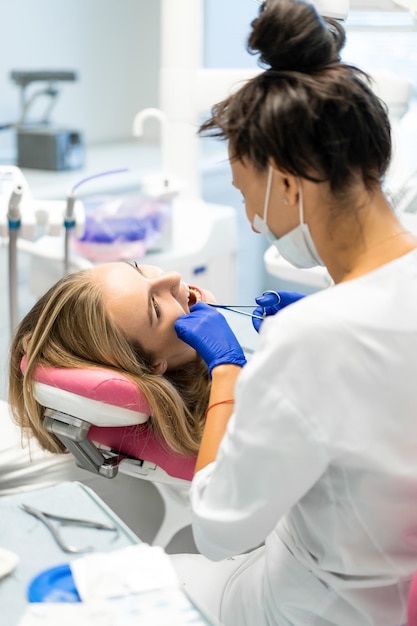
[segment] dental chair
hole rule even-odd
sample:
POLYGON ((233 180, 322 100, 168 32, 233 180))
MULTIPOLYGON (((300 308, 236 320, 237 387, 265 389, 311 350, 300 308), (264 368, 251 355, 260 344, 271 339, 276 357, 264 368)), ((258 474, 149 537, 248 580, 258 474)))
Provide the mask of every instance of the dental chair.
POLYGON ((417 626, 417 572, 413 575, 409 591, 407 607, 407 626, 417 626))
POLYGON ((407 626, 417 626, 417 571, 413 577, 411 583, 408 599, 407 610, 407 626))
MULTIPOLYGON (((79 467, 109 479, 116 477, 118 471, 139 478, 152 481, 163 499, 165 510, 164 518, 152 543, 165 548, 176 533, 190 524, 188 501, 188 492, 194 469, 196 458, 176 454, 164 446, 151 427, 149 420, 151 413, 148 403, 138 388, 129 378, 106 368, 83 369, 57 368, 38 366, 34 373, 34 392, 36 400, 45 408, 44 426, 49 432, 54 434, 74 457, 79 467)), ((24 358, 21 365, 24 371, 25 363, 24 358)))

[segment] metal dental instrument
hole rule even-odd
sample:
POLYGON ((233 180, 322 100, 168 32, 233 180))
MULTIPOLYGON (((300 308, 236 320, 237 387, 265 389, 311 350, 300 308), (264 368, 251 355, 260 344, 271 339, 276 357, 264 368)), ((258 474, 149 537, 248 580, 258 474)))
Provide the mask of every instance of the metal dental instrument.
POLYGON ((265 319, 267 316, 266 310, 266 306, 276 306, 281 301, 281 297, 277 291, 271 290, 267 290, 263 292, 262 296, 268 296, 268 300, 264 300, 263 314, 262 319, 265 319))
POLYGON ((41 511, 38 509, 25 504, 20 504, 20 507, 26 512, 32 515, 45 524, 62 550, 68 553, 81 553, 91 551, 92 547, 79 548, 74 546, 68 545, 63 539, 58 529, 50 520, 54 520, 64 525, 84 526, 97 529, 114 531, 118 532, 117 526, 89 520, 66 517, 53 514, 41 511))
MULTIPOLYGON (((250 305, 225 305, 214 303, 206 303, 213 307, 228 310, 239 314, 248 316, 257 319, 264 319, 266 316, 266 309, 264 308, 263 316, 256 315, 238 310, 244 308, 256 308, 256 304, 250 305)), ((272 290, 268 290, 263 292, 263 296, 269 295, 268 306, 274 306, 280 302, 281 298, 278 292, 272 290)))
POLYGON ((254 309, 256 305, 224 305, 213 303, 207 303, 208 305, 213 307, 227 310, 243 315, 258 319, 263 319, 263 317, 242 311, 237 308, 237 307, 242 308, 250 308, 254 309))

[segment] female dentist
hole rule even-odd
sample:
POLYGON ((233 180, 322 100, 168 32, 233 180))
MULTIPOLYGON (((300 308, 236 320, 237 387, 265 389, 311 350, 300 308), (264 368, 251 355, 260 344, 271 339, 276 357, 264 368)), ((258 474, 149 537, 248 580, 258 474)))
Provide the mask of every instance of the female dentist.
POLYGON ((399 626, 405 623, 409 584, 417 563, 417 239, 403 227, 382 192, 382 182, 391 158, 391 139, 386 107, 373 93, 363 73, 338 59, 345 33, 338 23, 322 19, 312 5, 296 0, 267 0, 251 31, 248 48, 259 55, 266 70, 212 109, 212 116, 200 130, 227 139, 234 184, 243 194, 248 219, 254 230, 264 233, 286 259, 299 267, 326 265, 335 286, 292 303, 262 323, 258 350, 246 366, 242 350, 221 313, 200 302, 176 322, 177 335, 201 354, 212 376, 210 403, 191 493, 194 537, 202 556, 196 555, 201 568, 192 567, 191 556, 178 559, 177 570, 194 597, 217 615, 224 626, 370 626, 399 626))

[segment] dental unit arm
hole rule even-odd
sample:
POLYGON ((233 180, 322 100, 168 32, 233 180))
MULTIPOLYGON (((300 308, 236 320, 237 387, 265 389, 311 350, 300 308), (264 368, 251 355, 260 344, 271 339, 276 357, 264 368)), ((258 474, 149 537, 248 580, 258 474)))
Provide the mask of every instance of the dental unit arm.
MULTIPOLYGON (((36 244, 33 240, 36 235, 38 227, 43 227, 49 235, 60 236, 66 226, 64 219, 65 201, 35 201, 23 173, 18 167, 10 165, 8 166, 0 166, 0 233, 1 243, 8 246, 8 277, 10 334, 12 335, 18 323, 18 303, 17 299, 18 287, 17 262, 17 251, 21 250, 34 254, 36 250, 36 244)), ((74 202, 72 208, 74 222, 73 227, 80 236, 84 230, 84 212, 79 202, 74 202)))
MULTIPOLYGON (((19 234, 20 238, 30 240, 35 237, 38 225, 43 227, 49 236, 59 236, 63 233, 64 223, 64 213, 67 203, 63 200, 39 200, 34 198, 26 179, 21 169, 13 165, 0 165, 0 237, 8 238, 9 229, 8 209, 11 196, 16 186, 20 186, 22 191, 22 197, 20 205, 20 219, 19 234)), ((77 236, 81 236, 84 229, 84 214, 81 203, 77 202, 74 207, 74 212, 77 236)))
POLYGON ((62 204, 58 202, 35 202, 23 173, 15 166, 0 166, 0 236, 4 244, 8 246, 8 278, 9 300, 9 317, 10 331, 12 335, 18 321, 17 282, 17 250, 22 248, 22 239, 27 239, 27 248, 34 244, 30 241, 36 235, 36 226, 48 220, 48 214, 50 218, 50 227, 49 232, 58 234, 62 231, 62 204), (59 229, 57 222, 57 216, 59 220, 59 229), (61 210, 57 212, 58 206, 61 210))
POLYGON ((12 334, 18 322, 18 311, 17 288, 14 287, 17 285, 17 241, 18 231, 21 225, 21 212, 20 207, 24 190, 20 184, 16 184, 11 193, 8 205, 7 217, 9 233, 8 251, 9 271, 9 313, 10 333, 12 334))

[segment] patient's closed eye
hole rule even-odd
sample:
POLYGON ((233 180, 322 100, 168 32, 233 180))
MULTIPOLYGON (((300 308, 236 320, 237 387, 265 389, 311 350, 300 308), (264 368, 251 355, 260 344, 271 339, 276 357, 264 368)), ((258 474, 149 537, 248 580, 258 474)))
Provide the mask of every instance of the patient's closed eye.
POLYGON ((140 267, 136 261, 134 261, 134 266, 141 275, 143 275, 143 273, 140 267))
MULTIPOLYGON (((151 300, 157 319, 161 318, 161 310, 159 305, 156 301, 154 297, 152 297, 151 300)), ((141 275, 145 277, 145 276, 141 268, 135 260, 134 262, 134 266, 141 275)))
POLYGON ((157 318, 159 319, 161 315, 161 311, 159 305, 156 301, 155 298, 152 298, 152 302, 157 318))

